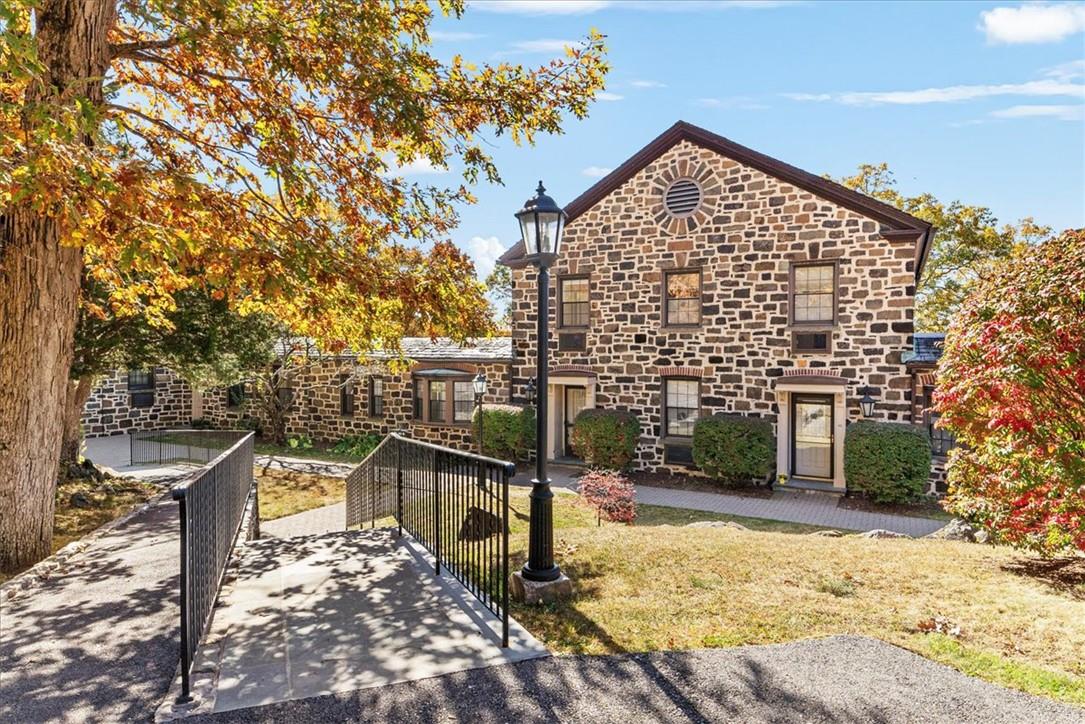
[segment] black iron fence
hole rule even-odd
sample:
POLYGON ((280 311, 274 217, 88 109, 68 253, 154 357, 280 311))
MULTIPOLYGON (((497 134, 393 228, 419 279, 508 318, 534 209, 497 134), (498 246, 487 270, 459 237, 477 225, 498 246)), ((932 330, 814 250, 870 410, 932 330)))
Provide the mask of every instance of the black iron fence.
POLYGON ((489 610, 502 620, 502 646, 508 646, 508 579, 509 575, 508 526, 508 483, 515 470, 514 464, 390 434, 348 477, 346 484, 346 527, 376 525, 381 519, 394 518, 401 534, 405 530, 433 556, 436 571, 439 575, 443 569, 461 583, 489 610))
MULTIPOLYGON (((241 526, 245 509, 250 497, 255 494, 253 470, 254 460, 254 432, 233 432, 234 443, 221 451, 202 468, 172 490, 173 498, 179 502, 181 545, 181 577, 180 582, 182 699, 187 700, 190 693, 190 675, 195 655, 216 600, 229 557, 241 526)), ((191 438, 193 442, 211 442, 210 431, 179 431, 187 433, 202 433, 191 438)), ((179 443, 168 440, 148 443, 171 448, 179 443)), ((204 444, 195 446, 201 450, 214 450, 204 444)), ((176 456, 162 462, 176 461, 176 456)), ((218 440, 226 440, 220 432, 218 440)))
POLYGON ((242 431, 195 430, 189 429, 168 429, 152 431, 136 431, 129 433, 131 465, 156 464, 169 464, 182 462, 205 464, 217 459, 222 452, 230 448, 249 433, 242 431))

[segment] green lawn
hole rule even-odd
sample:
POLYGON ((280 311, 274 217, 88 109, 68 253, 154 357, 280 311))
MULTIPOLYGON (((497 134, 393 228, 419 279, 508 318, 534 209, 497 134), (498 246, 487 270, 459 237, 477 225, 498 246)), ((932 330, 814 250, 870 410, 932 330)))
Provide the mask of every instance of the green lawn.
POLYGON ((639 527, 664 525, 681 526, 696 522, 709 521, 735 522, 752 530, 784 533, 803 534, 829 529, 824 527, 807 524, 772 520, 662 506, 642 504, 637 506, 637 519, 634 525, 639 527))
POLYGON ((292 457, 319 460, 332 462, 353 463, 361 462, 363 458, 358 456, 335 452, 327 448, 321 447, 316 444, 310 448, 293 448, 286 445, 279 445, 258 439, 255 445, 255 454, 262 455, 284 457, 292 457))

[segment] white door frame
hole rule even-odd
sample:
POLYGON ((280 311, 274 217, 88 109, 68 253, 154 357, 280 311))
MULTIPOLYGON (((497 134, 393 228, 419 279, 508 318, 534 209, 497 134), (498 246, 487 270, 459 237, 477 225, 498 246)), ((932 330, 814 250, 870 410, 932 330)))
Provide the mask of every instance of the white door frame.
POLYGON ((570 376, 562 375, 548 379, 548 385, 547 404, 549 427, 546 453, 549 460, 555 459, 564 431, 564 390, 559 388, 570 386, 584 387, 586 391, 585 398, 585 409, 596 407, 595 376, 570 376))
POLYGON ((831 395, 833 400, 833 471, 832 486, 842 491, 846 489, 846 482, 844 472, 844 442, 847 418, 846 403, 847 388, 843 385, 835 384, 804 384, 782 379, 777 382, 775 390, 779 412, 777 423, 777 474, 790 479, 792 466, 791 453, 792 414, 791 395, 806 393, 831 395))

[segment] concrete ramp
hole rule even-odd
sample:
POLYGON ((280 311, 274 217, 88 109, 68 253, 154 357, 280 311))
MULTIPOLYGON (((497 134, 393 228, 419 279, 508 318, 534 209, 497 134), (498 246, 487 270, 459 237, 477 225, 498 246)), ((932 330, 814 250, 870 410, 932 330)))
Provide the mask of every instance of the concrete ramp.
POLYGON ((543 646, 519 625, 510 621, 510 647, 500 647, 501 621, 472 598, 454 579, 435 576, 431 560, 408 536, 398 537, 393 529, 379 529, 256 541, 240 550, 235 579, 225 584, 194 675, 195 710, 186 713, 224 711, 336 692, 373 687, 549 655, 543 646))

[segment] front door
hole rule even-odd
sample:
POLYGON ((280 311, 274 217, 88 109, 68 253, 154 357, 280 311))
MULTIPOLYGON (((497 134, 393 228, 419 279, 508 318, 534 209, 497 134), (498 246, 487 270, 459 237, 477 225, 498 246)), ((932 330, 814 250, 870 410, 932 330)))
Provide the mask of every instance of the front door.
POLYGON ((586 406, 586 388, 581 386, 567 386, 562 386, 563 394, 563 443, 562 456, 569 457, 574 457, 571 442, 571 431, 577 415, 586 406))
POLYGON ((793 475, 797 477, 830 479, 833 475, 833 400, 832 395, 816 395, 794 394, 792 408, 792 445, 793 475))

